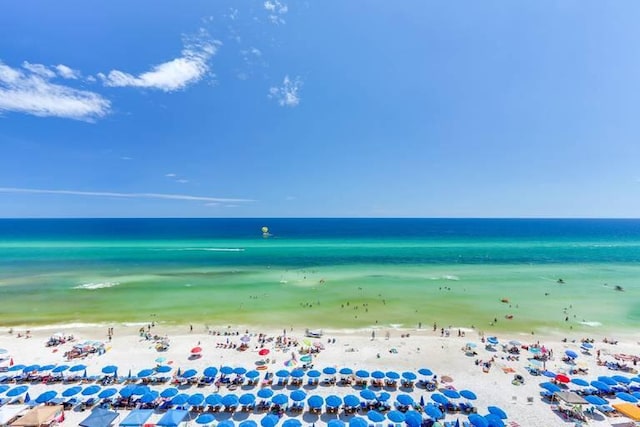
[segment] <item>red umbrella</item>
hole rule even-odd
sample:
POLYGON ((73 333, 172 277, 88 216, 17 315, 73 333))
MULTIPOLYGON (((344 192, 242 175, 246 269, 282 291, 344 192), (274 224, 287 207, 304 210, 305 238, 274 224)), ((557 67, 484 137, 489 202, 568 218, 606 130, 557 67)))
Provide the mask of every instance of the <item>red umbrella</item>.
POLYGON ((555 376, 555 380, 558 382, 563 383, 565 384, 570 382, 570 378, 567 376, 562 374, 558 374, 555 376))
POLYGON ((198 346, 193 348, 192 347, 191 352, 193 354, 197 354, 202 352, 202 348, 198 346))
POLYGON ((264 348, 260 350, 258 354, 261 356, 265 356, 265 355, 269 354, 269 350, 265 348, 264 348))

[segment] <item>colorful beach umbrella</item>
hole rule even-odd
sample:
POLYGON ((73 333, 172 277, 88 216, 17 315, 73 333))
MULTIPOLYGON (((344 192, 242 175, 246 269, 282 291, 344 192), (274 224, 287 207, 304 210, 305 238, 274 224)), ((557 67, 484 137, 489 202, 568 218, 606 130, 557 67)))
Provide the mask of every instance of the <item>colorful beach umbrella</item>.
POLYGON ((552 393, 554 393, 562 390, 561 389, 558 385, 550 382, 542 382, 544 383, 540 383, 540 387, 552 393))
POLYGON ((321 372, 317 370, 311 370, 307 372, 307 376, 311 378, 317 378, 321 376, 321 372))
POLYGON ((160 365, 162 366, 158 366, 155 368, 155 372, 160 373, 166 373, 170 372, 173 368, 171 366, 167 365, 160 365))
POLYGON ((385 402, 389 400, 391 396, 391 394, 387 392, 382 392, 378 394, 375 399, 379 402, 385 402))
POLYGON ((206 377, 210 378, 214 378, 218 373, 218 369, 216 367, 210 366, 209 366, 203 371, 203 375, 206 377))
POLYGON ((159 395, 160 394, 156 391, 154 390, 147 393, 146 393, 140 398, 140 402, 143 403, 151 403, 158 399, 159 395))
POLYGON ((448 399, 443 395, 438 393, 434 393, 431 395, 431 399, 437 403, 439 404, 446 405, 450 403, 448 399))
POLYGON ((409 427, 420 427, 422 423, 422 416, 418 411, 412 410, 408 410, 408 411, 404 413, 405 417, 405 422, 408 426, 409 427))
POLYGON ((386 377, 392 380, 397 380, 400 378, 400 374, 398 372, 392 371, 387 371, 385 374, 386 377))
POLYGON ((291 373, 287 370, 283 369, 276 371, 275 375, 280 378, 287 378, 290 374, 291 373))
POLYGON ((186 393, 182 393, 175 396, 171 399, 171 404, 173 405, 180 406, 185 405, 188 401, 190 396, 186 393))
POLYGON ((256 378, 260 376, 260 372, 259 372, 256 370, 250 370, 244 375, 248 378, 252 379, 256 378))
POLYGON ((231 375, 233 372, 233 368, 229 366, 222 366, 220 369, 220 373, 224 375, 231 375))
POLYGON ((140 378, 145 378, 150 376, 154 374, 156 372, 152 369, 144 369, 140 371, 139 371, 137 375, 140 378))
POLYGON ((195 346, 197 347, 193 347, 190 352, 192 353, 190 354, 200 354, 202 352, 202 348, 199 346, 195 346))
POLYGON ((375 379, 381 379, 385 378, 385 373, 381 371, 377 370, 372 372, 371 373, 371 377, 375 379))
POLYGON ((570 378, 567 376, 563 374, 558 374, 555 376, 555 380, 560 383, 565 384, 569 383, 570 382, 570 378))
POLYGON ((396 398, 396 399, 400 405, 407 406, 413 405, 414 401, 414 400, 410 395, 406 394, 399 394, 396 398))
POLYGON ((69 369, 70 372, 77 372, 81 371, 86 370, 86 365, 80 364, 72 366, 69 369))
POLYGON ((197 370, 195 369, 189 369, 185 371, 181 374, 182 378, 191 378, 197 375, 197 370))
POLYGON ((360 397, 361 397, 366 400, 374 400, 376 399, 376 395, 375 394, 372 390, 368 389, 364 389, 360 391, 360 397))
POLYGON ((260 356, 264 356, 268 355, 270 351, 266 348, 261 348, 263 349, 260 349, 258 353, 260 356))
POLYGON ((607 400, 606 400, 599 396, 595 395, 588 395, 583 398, 588 402, 594 405, 604 405, 608 403, 607 400))
POLYGON ((618 383, 627 385, 631 383, 631 379, 627 377, 620 375, 614 375, 610 377, 618 383))
POLYGON ((354 374, 359 378, 364 379, 369 378, 370 374, 367 370, 359 370, 354 374))
POLYGON ((408 371, 404 371, 406 372, 402 372, 402 377, 407 380, 410 381, 416 380, 417 379, 417 375, 415 373, 408 371))

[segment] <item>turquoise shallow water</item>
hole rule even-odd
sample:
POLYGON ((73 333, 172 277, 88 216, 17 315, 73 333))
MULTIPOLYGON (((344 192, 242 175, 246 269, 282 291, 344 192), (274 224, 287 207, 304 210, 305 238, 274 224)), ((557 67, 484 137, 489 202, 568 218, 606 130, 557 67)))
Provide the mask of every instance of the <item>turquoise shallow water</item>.
POLYGON ((620 329, 631 330, 640 324, 640 220, 575 220, 281 219, 137 220, 0 220, 0 322, 5 325, 75 323, 164 321, 173 323, 238 324, 351 328, 397 325, 429 327, 433 324, 513 331, 620 329), (265 237, 260 229, 268 224, 271 234, 265 237))

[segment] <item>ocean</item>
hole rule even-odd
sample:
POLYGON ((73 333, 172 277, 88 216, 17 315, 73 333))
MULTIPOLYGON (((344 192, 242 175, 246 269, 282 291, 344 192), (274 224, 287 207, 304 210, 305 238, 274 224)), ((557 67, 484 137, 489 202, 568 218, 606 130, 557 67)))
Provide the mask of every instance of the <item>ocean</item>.
POLYGON ((266 219, 0 219, 0 326, 163 322, 170 324, 243 325, 339 329, 443 327, 522 332, 634 330, 640 323, 640 220, 572 219, 266 219))

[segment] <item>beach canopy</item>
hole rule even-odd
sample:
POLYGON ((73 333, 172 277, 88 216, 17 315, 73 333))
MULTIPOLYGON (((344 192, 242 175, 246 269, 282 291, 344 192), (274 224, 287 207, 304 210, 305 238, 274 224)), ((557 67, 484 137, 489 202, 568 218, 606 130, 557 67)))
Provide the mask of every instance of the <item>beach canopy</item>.
POLYGON ((146 421, 150 418, 154 411, 150 409, 134 409, 125 417, 123 421, 119 423, 119 426, 124 427, 140 427, 144 425, 146 421))
POLYGON ((58 414, 62 413, 63 409, 63 405, 42 405, 33 408, 9 425, 14 426, 30 427, 35 426, 48 425, 49 421, 58 414))
POLYGON ((119 415, 117 412, 102 408, 96 407, 87 418, 86 418, 79 423, 79 426, 84 427, 109 427, 118 416, 119 415))
POLYGON ((159 421, 155 423, 156 426, 169 427, 178 427, 184 420, 188 416, 189 412, 185 410, 170 409, 165 413, 159 421))
POLYGON ((636 405, 629 403, 620 403, 612 405, 617 411, 621 413, 625 416, 635 421, 640 421, 640 408, 636 405))

